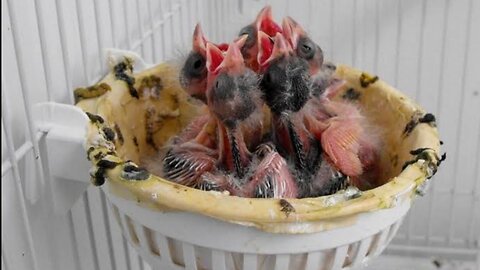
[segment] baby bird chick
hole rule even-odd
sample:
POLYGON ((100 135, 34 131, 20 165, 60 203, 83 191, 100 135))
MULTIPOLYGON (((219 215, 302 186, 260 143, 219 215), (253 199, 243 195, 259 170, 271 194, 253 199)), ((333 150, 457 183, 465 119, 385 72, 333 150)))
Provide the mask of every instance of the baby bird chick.
MULTIPOLYGON (((297 191, 295 183, 285 160, 275 151, 274 147, 267 145, 260 146, 258 150, 253 154, 247 149, 243 132, 241 126, 246 125, 253 129, 261 128, 263 102, 262 93, 258 86, 259 81, 258 74, 247 68, 237 43, 232 43, 229 48, 224 58, 220 50, 211 44, 207 44, 207 65, 209 73, 207 91, 208 106, 217 120, 218 132, 218 146, 220 154, 219 160, 225 171, 234 177, 228 177, 234 187, 231 191, 234 195, 246 197, 296 197, 297 191)), ((215 179, 222 177, 214 174, 215 179)))
MULTIPOLYGON (((311 125, 316 123, 305 122, 305 118, 309 116, 311 106, 306 106, 312 98, 311 91, 312 85, 308 62, 296 55, 291 46, 281 34, 276 34, 273 45, 266 34, 259 32, 259 42, 261 46, 259 56, 259 63, 264 74, 261 85, 265 95, 265 99, 272 111, 272 128, 273 138, 279 149, 284 149, 284 155, 293 162, 296 173, 300 197, 309 197, 330 194, 345 186, 346 178, 343 174, 339 172, 323 150, 323 145, 313 133, 311 125)), ((327 119, 332 116, 326 114, 322 115, 315 114, 315 116, 327 119)))
POLYGON ((251 70, 246 67, 238 45, 235 43, 230 44, 229 48, 225 56, 222 54, 221 50, 214 45, 209 43, 207 46, 207 67, 208 71, 207 88, 207 104, 212 114, 217 121, 219 150, 221 163, 226 171, 234 173, 236 177, 243 177, 251 159, 251 152, 247 149, 242 130, 240 125, 251 122, 257 122, 261 121, 261 108, 263 104, 261 93, 258 88, 258 76, 251 70))

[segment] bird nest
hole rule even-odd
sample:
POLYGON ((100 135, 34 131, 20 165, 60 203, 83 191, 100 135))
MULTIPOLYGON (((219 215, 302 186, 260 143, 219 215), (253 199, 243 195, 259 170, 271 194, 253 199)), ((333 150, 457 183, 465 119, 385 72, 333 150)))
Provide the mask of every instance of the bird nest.
POLYGON ((340 191, 332 195, 314 198, 294 199, 260 199, 236 197, 222 192, 197 190, 171 182, 142 168, 143 162, 159 154, 172 136, 180 132, 197 116, 206 113, 205 106, 193 99, 183 91, 178 82, 178 70, 172 65, 164 63, 134 74, 131 59, 127 59, 114 66, 109 74, 94 86, 75 90, 77 105, 87 113, 90 119, 86 141, 87 155, 93 166, 91 172, 93 184, 99 185, 106 184, 110 193, 129 199, 143 206, 163 211, 183 211, 196 213, 227 221, 255 227, 272 232, 290 232, 289 227, 302 222, 318 226, 306 227, 305 232, 312 232, 335 227, 352 221, 360 213, 394 207, 400 200, 423 192, 426 184, 436 171, 442 159, 439 155, 440 143, 433 115, 427 113, 407 97, 375 76, 347 66, 338 65, 335 76, 348 82, 334 99, 344 99, 357 104, 369 120, 381 128, 383 145, 380 162, 382 174, 380 186, 360 192, 340 191))

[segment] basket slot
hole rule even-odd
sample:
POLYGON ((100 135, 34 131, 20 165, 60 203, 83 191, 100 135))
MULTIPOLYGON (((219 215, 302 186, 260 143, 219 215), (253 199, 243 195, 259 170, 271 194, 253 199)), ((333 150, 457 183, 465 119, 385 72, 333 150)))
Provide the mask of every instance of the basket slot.
POLYGON ((118 207, 112 204, 113 213, 116 220, 119 225, 120 228, 122 232, 124 232, 124 228, 122 223, 121 220, 119 211, 118 207))
POLYGON ((244 254, 243 263, 243 270, 253 270, 257 269, 257 255, 253 254, 244 254))
POLYGON ((358 250, 360 242, 355 242, 350 244, 349 244, 346 256, 344 263, 342 267, 346 267, 351 265, 355 255, 353 254, 356 254, 358 250))
POLYGON ((312 252, 308 253, 305 269, 306 270, 318 270, 321 262, 323 261, 326 256, 325 252, 318 251, 316 252, 312 252))
POLYGON ((138 235, 133 225, 133 222, 129 216, 125 215, 123 215, 122 223, 123 223, 124 228, 126 228, 132 244, 137 245, 139 245, 139 240, 138 235))
POLYGON ((147 233, 146 230, 149 230, 140 224, 130 219, 129 219, 132 225, 133 231, 136 232, 136 235, 139 241, 140 248, 141 247, 148 250, 149 253, 152 253, 152 249, 150 248, 149 241, 147 237, 147 233))
POLYGON ((386 245, 391 241, 397 232, 401 224, 402 224, 403 218, 402 218, 391 226, 390 229, 389 234, 387 240, 385 244, 386 245))
POLYGON ((226 267, 225 252, 218 250, 213 250, 212 253, 212 269, 215 270, 226 270, 226 267))
POLYGON ((156 242, 159 249, 159 253, 161 257, 162 260, 169 263, 173 263, 170 250, 169 247, 167 238, 163 235, 157 232, 156 231, 155 236, 156 242))
POLYGON ((184 242, 183 245, 183 254, 185 265, 185 269, 190 270, 196 270, 198 269, 197 266, 195 254, 195 250, 193 245, 184 242))
POLYGON ((290 259, 290 255, 286 254, 281 254, 276 256, 275 266, 275 270, 288 270, 289 268, 290 259))
POLYGON ((235 270, 239 270, 243 269, 243 258, 244 254, 242 253, 231 252, 227 254, 226 255, 226 262, 227 266, 233 265, 231 266, 233 266, 235 270))
POLYGON ((161 255, 159 249, 157 242, 155 240, 155 235, 156 233, 150 229, 146 227, 143 227, 144 235, 145 239, 146 237, 147 245, 149 250, 152 255, 159 256, 161 255))
POLYGON ((370 248, 366 255, 369 257, 375 257, 380 254, 383 249, 385 241, 386 241, 388 235, 389 229, 388 227, 387 229, 385 229, 375 235, 370 246, 370 248))
POLYGON ((345 261, 346 255, 347 255, 348 247, 347 245, 343 245, 345 246, 341 246, 335 249, 333 260, 331 267, 328 269, 333 270, 341 269, 345 261))
MULTIPOLYGON (((289 268, 287 269, 306 269, 306 266, 309 253, 298 253, 296 254, 292 254, 290 255, 289 268)), ((313 268, 317 270, 318 270, 318 265, 317 263, 317 268, 313 268)))
POLYGON ((355 256, 352 260, 353 267, 355 267, 359 266, 363 263, 369 248, 372 241, 372 237, 368 237, 368 238, 363 239, 360 243, 358 250, 355 256))

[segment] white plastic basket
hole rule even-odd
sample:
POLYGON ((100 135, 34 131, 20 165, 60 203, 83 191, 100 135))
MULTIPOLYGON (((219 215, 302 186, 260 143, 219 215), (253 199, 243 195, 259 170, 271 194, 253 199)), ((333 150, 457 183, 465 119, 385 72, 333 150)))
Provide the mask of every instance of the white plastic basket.
MULTIPOLYGON (((230 269, 235 270, 246 269, 289 269, 293 270, 314 269, 349 269, 363 266, 371 259, 379 255, 385 248, 395 235, 404 217, 410 208, 414 189, 418 187, 413 182, 390 195, 385 196, 389 202, 385 202, 387 206, 369 212, 365 209, 350 215, 313 221, 303 220, 288 222, 288 233, 271 233, 252 227, 208 217, 208 213, 176 209, 163 211, 164 208, 151 210, 138 200, 126 199, 119 195, 118 190, 112 191, 114 186, 125 180, 116 180, 118 175, 108 175, 109 183, 103 189, 107 195, 111 208, 124 236, 143 258, 155 269, 230 269), (301 229, 312 225, 314 229, 301 229), (314 233, 292 233, 305 231, 314 233)), ((93 146, 92 149, 102 147, 102 143, 97 143, 100 128, 92 123, 88 130, 87 148, 93 146)), ((123 61, 124 57, 113 57, 118 54, 131 55, 130 52, 116 51, 109 54, 110 62, 123 61)), ((127 90, 123 89, 113 89, 108 93, 117 94, 127 90)), ((189 196, 180 193, 180 200, 190 200, 189 196)), ((111 102, 108 107, 111 114, 115 114, 111 102)), ((210 203, 212 208, 217 202, 215 197, 210 203)), ((409 103, 408 109, 397 109, 410 111, 413 105, 409 103)), ((392 91, 392 99, 398 97, 392 91)), ((95 106, 106 103, 98 101, 95 106)), ((114 120, 106 118, 105 123, 114 120)), ((153 185, 163 185, 155 181, 153 185)), ((427 139, 436 140, 436 136, 427 139)), ((154 193, 161 198, 162 194, 154 193)), ((104 82, 111 83, 107 78, 104 82)), ((430 134, 431 130, 423 131, 430 134)), ((425 174, 418 176, 423 179, 425 174)))
POLYGON ((155 269, 176 270, 184 269, 241 270, 266 270, 273 269, 310 270, 319 269, 328 270, 351 269, 366 265, 373 258, 377 257, 385 248, 395 235, 405 215, 409 209, 411 201, 407 198, 392 208, 374 212, 360 213, 355 225, 312 234, 273 234, 249 227, 221 221, 200 215, 186 212, 159 212, 139 206, 133 201, 123 199, 109 193, 108 188, 105 189, 111 207, 124 235, 141 256, 155 269))

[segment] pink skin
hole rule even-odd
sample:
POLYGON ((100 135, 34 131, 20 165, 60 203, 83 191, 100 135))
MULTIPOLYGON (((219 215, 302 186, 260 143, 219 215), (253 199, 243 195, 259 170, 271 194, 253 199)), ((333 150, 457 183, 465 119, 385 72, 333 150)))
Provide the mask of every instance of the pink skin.
POLYGON ((216 163, 218 159, 218 151, 216 148, 216 139, 209 134, 208 129, 210 125, 214 124, 210 115, 206 115, 195 118, 187 127, 174 141, 172 146, 163 160, 163 169, 165 177, 174 182, 187 186, 201 188, 205 186, 201 177, 204 173, 216 170, 216 163))
POLYGON ((206 172, 210 172, 216 169, 216 161, 218 158, 218 152, 215 150, 194 142, 193 140, 179 145, 173 145, 163 162, 164 164, 164 169, 165 177, 172 181, 186 186, 195 187, 202 185, 202 180, 201 176, 206 172))
POLYGON ((317 139, 321 141, 322 146, 333 164, 346 175, 351 176, 351 183, 362 189, 371 188, 376 186, 377 179, 380 174, 376 165, 379 158, 380 145, 378 137, 375 135, 375 131, 371 131, 367 122, 356 106, 351 103, 332 101, 326 98, 312 99, 306 105, 307 109, 315 113, 305 113, 305 121, 310 131, 317 139))
POLYGON ((262 158, 254 174, 250 179, 250 180, 241 191, 244 197, 276 198, 296 198, 298 195, 298 188, 285 160, 279 153, 274 150, 272 146, 267 144, 265 145, 261 145, 259 150, 264 153, 258 153, 262 158))

